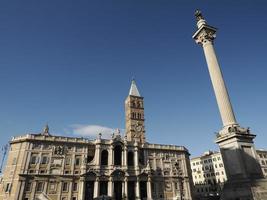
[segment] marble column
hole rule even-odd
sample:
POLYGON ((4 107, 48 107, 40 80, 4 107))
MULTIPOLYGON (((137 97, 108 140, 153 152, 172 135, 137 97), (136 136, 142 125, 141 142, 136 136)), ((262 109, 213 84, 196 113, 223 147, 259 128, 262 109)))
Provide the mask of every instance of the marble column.
POLYGON ((82 177, 79 182, 79 187, 78 200, 83 200, 84 198, 84 191, 85 187, 84 189, 85 182, 85 178, 83 177, 82 177))
POLYGON ((136 199, 139 200, 140 198, 140 187, 139 178, 137 178, 136 182, 135 193, 136 199))
POLYGON ((126 199, 128 199, 128 179, 126 176, 124 179, 124 191, 126 199))
POLYGON ((137 144, 134 148, 134 165, 137 170, 139 167, 139 158, 138 151, 138 147, 137 144))
POLYGON ((148 200, 152 200, 152 195, 151 182, 151 178, 149 175, 147 182, 147 198, 148 200))
POLYGON ((218 61, 216 55, 213 45, 213 42, 216 36, 216 28, 210 26, 206 24, 206 21, 204 20, 202 15, 200 13, 199 18, 197 23, 198 29, 194 35, 193 34, 193 38, 198 44, 202 45, 204 52, 211 80, 215 94, 220 113, 224 127, 228 127, 234 125, 238 125, 236 121, 230 100, 226 86, 223 77, 218 61))
POLYGON ((101 154, 100 156, 101 153, 100 148, 100 144, 96 144, 95 156, 95 160, 96 166, 100 166, 100 158, 101 154))
POLYGON ((99 196, 99 177, 97 177, 94 183, 94 193, 93 197, 96 198, 99 196))
POLYGON ((114 147, 111 145, 109 149, 109 159, 108 164, 111 166, 115 165, 114 164, 114 147))
POLYGON ((113 189, 114 191, 113 186, 113 178, 111 177, 109 178, 108 187, 108 195, 109 197, 113 197, 113 192, 114 194, 113 189))
POLYGON ((127 163, 128 149, 126 145, 124 148, 124 161, 123 165, 126 167, 127 167, 127 163))

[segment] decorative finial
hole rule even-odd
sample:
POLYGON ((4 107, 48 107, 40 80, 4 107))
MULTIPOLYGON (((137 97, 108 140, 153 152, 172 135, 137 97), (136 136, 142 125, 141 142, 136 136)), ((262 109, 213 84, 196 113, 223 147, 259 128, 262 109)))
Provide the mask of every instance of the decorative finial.
POLYGON ((197 9, 195 12, 195 16, 197 21, 200 21, 201 19, 205 19, 204 18, 200 10, 197 9))
POLYGON ((48 123, 47 123, 44 128, 43 131, 43 135, 50 135, 49 130, 49 128, 48 123))
POLYGON ((98 135, 98 139, 100 139, 101 141, 102 135, 101 131, 98 135))
POLYGON ((118 127, 116 130, 115 128, 115 133, 116 135, 120 135, 120 129, 118 127))

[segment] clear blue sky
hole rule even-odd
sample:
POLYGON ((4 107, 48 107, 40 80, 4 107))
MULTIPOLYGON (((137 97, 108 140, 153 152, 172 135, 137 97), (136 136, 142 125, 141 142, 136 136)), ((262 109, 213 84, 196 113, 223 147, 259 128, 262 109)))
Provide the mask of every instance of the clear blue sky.
POLYGON ((184 1, 165 0, 105 1, 32 0, 20 1, 0 1, 0 132, 1 138, 0 145, 7 143, 11 136, 40 132, 47 121, 53 134, 74 135, 74 125, 95 125, 113 128, 124 128, 124 101, 128 93, 132 76, 136 79, 140 92, 145 98, 145 111, 147 138, 149 142, 182 145, 188 148, 193 157, 208 149, 218 149, 214 142, 214 132, 219 131, 222 125, 207 69, 207 67, 201 47, 195 44, 191 37, 195 30, 194 9, 200 8, 209 24, 219 28, 215 45, 216 50, 226 81, 238 122, 245 127, 250 127, 257 136, 255 142, 257 148, 267 148, 267 36, 267 5, 266 1, 184 1))

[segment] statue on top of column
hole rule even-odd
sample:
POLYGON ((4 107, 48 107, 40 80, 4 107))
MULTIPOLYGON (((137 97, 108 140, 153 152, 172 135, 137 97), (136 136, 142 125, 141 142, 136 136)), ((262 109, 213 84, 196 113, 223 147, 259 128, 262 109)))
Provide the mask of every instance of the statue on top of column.
POLYGON ((195 12, 195 16, 197 20, 198 21, 202 19, 204 19, 204 18, 200 10, 197 9, 195 12))

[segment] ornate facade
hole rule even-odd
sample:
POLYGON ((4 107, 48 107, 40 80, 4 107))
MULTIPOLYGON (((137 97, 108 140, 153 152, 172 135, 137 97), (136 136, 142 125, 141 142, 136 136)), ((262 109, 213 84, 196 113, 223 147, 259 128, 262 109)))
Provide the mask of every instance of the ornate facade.
POLYGON ((113 135, 111 139, 103 139, 100 133, 96 140, 50 135, 48 126, 46 126, 43 132, 39 134, 29 134, 22 136, 12 138, 6 166, 0 186, 0 200, 33 200, 37 199, 70 200, 114 199, 117 200, 126 199, 130 200, 141 199, 179 199, 188 200, 192 199, 192 181, 189 156, 188 150, 182 146, 151 144, 145 141, 144 106, 143 97, 141 97, 134 81, 132 81, 130 92, 125 102, 126 118, 126 134, 123 138, 117 130, 113 135))

